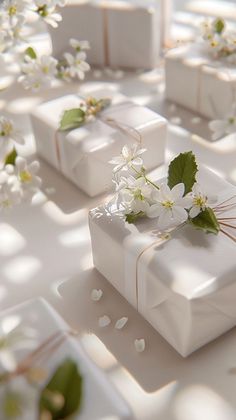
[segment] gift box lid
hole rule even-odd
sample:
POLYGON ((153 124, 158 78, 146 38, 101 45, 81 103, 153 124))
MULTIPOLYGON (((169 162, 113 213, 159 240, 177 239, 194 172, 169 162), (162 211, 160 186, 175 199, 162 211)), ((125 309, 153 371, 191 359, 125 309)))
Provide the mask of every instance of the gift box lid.
POLYGON ((236 72, 235 65, 227 62, 225 58, 217 59, 211 56, 203 42, 194 43, 186 45, 175 48, 169 51, 166 55, 167 60, 179 61, 182 62, 189 67, 196 68, 202 67, 202 70, 206 71, 210 71, 217 72, 218 77, 225 77, 221 74, 225 74, 226 80, 230 81, 236 77, 236 72))
MULTIPOLYGON (((142 219, 135 224, 128 224, 114 206, 102 206, 90 211, 90 220, 121 246, 124 253, 124 265, 127 264, 127 254, 130 254, 130 263, 135 264, 143 250, 153 244, 152 248, 148 250, 149 255, 147 269, 147 273, 163 285, 165 289, 172 293, 182 296, 189 300, 206 296, 226 286, 235 281, 236 267, 236 252, 235 243, 220 232, 219 235, 207 234, 187 225, 172 234, 171 239, 159 246, 157 238, 157 229, 155 219, 142 219)), ((216 175, 205 167, 201 167, 198 176, 198 180, 208 195, 218 196, 218 203, 236 194, 236 188, 216 175)), ((135 271, 136 267, 131 268, 130 275, 135 271)))
MULTIPOLYGON (((53 372, 60 362, 69 357, 78 362, 78 366, 83 378, 84 388, 83 393, 84 393, 81 410, 75 417, 75 419, 82 420, 100 420, 106 418, 118 418, 123 420, 127 420, 132 418, 130 410, 124 400, 117 392, 106 376, 90 359, 86 354, 80 341, 68 337, 64 343, 57 349, 53 355, 45 364, 53 372)), ((55 310, 43 298, 39 298, 30 300, 0 313, 0 324, 13 321, 19 318, 22 325, 28 328, 34 328, 37 332, 37 338, 40 342, 35 347, 53 334, 59 330, 69 330, 68 326, 55 310)), ((25 349, 15 353, 18 360, 27 355, 29 351, 25 349)), ((36 420, 30 411, 29 416, 23 419, 36 420)))

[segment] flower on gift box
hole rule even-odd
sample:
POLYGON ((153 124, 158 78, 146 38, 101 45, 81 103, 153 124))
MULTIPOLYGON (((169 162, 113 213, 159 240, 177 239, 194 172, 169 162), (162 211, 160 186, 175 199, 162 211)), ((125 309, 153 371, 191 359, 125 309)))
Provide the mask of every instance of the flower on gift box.
POLYGON ((120 155, 113 158, 110 162, 113 165, 115 165, 115 168, 113 170, 114 173, 120 172, 122 170, 127 170, 131 169, 131 168, 135 170, 140 169, 143 165, 143 161, 141 157, 140 156, 147 150, 143 148, 142 147, 141 149, 139 145, 135 144, 130 147, 130 146, 126 145, 123 147, 120 155))
POLYGON ((222 18, 218 18, 212 21, 206 21, 202 23, 200 27, 202 36, 203 39, 206 43, 214 57, 219 58, 226 58, 229 62, 231 61, 230 56, 234 57, 236 50, 236 43, 235 41, 236 37, 235 33, 230 32, 226 30, 226 23, 222 18))
POLYGON ((191 208, 189 212, 189 216, 190 218, 194 218, 204 211, 212 204, 216 201, 216 198, 212 196, 213 197, 208 197, 201 187, 198 183, 195 183, 192 189, 192 193, 191 196, 192 200, 191 204, 191 208))
MULTIPOLYGON (((143 166, 143 162, 138 160, 133 177, 128 171, 118 178, 114 172, 114 180, 116 187, 116 194, 109 204, 120 210, 119 214, 124 216, 126 222, 130 223, 134 223, 140 218, 146 217, 156 219, 159 231, 167 231, 167 240, 170 236, 168 230, 174 230, 184 224, 188 224, 207 233, 217 234, 221 231, 232 239, 236 241, 236 238, 226 232, 224 226, 236 228, 233 224, 234 217, 230 218, 226 225, 224 218, 217 217, 218 213, 235 205, 231 203, 227 204, 232 198, 228 200, 220 206, 211 207, 211 205, 217 201, 215 197, 208 197, 196 181, 196 177, 198 169, 195 157, 192 152, 185 152, 178 155, 169 165, 168 172, 167 181, 159 185, 149 179, 143 166)), ((116 170, 122 170, 124 166, 133 169, 132 160, 137 158, 136 145, 132 149, 134 153, 126 152, 122 160, 115 158, 110 162, 116 165, 116 170)))
POLYGON ((225 119, 219 120, 214 120, 209 123, 209 128, 213 131, 212 138, 214 140, 216 140, 220 138, 224 135, 229 134, 236 133, 236 103, 232 104, 232 109, 230 113, 225 119))
POLYGON ((187 209, 191 208, 192 200, 188 195, 184 197, 185 187, 183 183, 176 184, 171 190, 168 185, 163 182, 160 187, 159 191, 155 191, 154 195, 154 199, 155 203, 151 205, 147 212, 147 216, 150 218, 158 217, 158 227, 162 230, 166 229, 184 222, 188 219, 188 214, 187 209))
POLYGON ((20 132, 16 130, 13 123, 9 118, 2 116, 0 116, 0 165, 16 143, 20 144, 24 144, 24 140, 20 132))
POLYGON ((131 176, 126 179, 126 185, 120 189, 121 199, 126 212, 136 214, 140 212, 144 212, 144 213, 148 212, 150 205, 153 201, 152 196, 152 189, 150 185, 146 183, 145 178, 141 177, 137 179, 131 176))

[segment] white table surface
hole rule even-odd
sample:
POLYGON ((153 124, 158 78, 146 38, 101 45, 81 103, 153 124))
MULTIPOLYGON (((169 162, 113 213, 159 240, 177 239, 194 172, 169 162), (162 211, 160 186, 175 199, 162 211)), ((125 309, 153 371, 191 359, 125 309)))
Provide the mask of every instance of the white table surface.
MULTIPOLYGON (((130 405, 137 420, 236 420, 236 333, 235 329, 185 359, 178 355, 164 340, 109 284, 93 267, 89 231, 87 221, 88 209, 100 203, 104 197, 90 199, 45 163, 41 162, 41 173, 43 180, 43 193, 38 195, 35 206, 29 208, 23 206, 6 213, 0 213, 0 309, 4 309, 33 297, 41 296, 47 299, 70 324, 81 332, 81 338, 88 353, 97 364, 106 371, 114 384, 130 405), (98 318, 105 314, 109 315, 113 322, 125 315, 129 317, 129 324, 121 331, 117 331, 111 326, 100 330, 98 326, 98 318), (92 288, 101 288, 105 294, 99 303, 91 302, 90 295, 92 288), (137 338, 146 338, 146 351, 141 354, 136 353, 133 342, 137 338)), ((167 103, 163 98, 163 68, 159 70, 147 73, 129 74, 94 71, 87 80, 91 79, 91 83, 110 83, 112 87, 134 99, 137 103, 146 104, 171 119, 175 124, 169 125, 166 160, 183 150, 193 150, 200 161, 207 164, 215 171, 236 185, 236 139, 229 138, 214 143, 191 134, 180 126, 209 138, 206 120, 196 120, 196 115, 167 103)), ((23 153, 31 153, 34 149, 33 139, 27 114, 30 109, 43 98, 58 96, 62 93, 69 93, 77 90, 79 85, 68 85, 34 96, 26 92, 10 78, 8 89, 0 94, 0 109, 12 116, 27 135, 27 147, 23 153)), ((164 168, 159 168, 153 173, 155 177, 163 173, 164 168)), ((11 70, 14 75, 14 65, 11 70)))

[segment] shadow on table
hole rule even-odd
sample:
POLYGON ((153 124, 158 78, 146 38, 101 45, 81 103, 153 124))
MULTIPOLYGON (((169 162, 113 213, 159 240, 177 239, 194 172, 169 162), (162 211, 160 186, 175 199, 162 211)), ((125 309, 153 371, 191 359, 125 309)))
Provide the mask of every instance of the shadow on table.
POLYGON ((172 382, 176 382, 178 392, 187 386, 201 385, 212 389, 230 402, 235 402, 235 392, 236 376, 232 375, 232 368, 236 366, 235 348, 236 344, 236 331, 232 330, 208 345, 194 353, 184 360, 125 300, 95 269, 91 269, 61 284, 58 291, 67 307, 66 319, 72 326, 95 334, 115 357, 129 372, 146 392, 150 393, 159 390, 172 382), (146 349, 144 353, 136 353, 133 342, 137 338, 144 338, 146 342, 146 349), (116 320, 126 315, 129 319, 127 324, 123 330, 119 331, 113 328, 116 320), (90 297, 92 288, 103 289, 103 298, 98 302, 93 302, 90 297), (99 328, 97 319, 105 314, 111 318, 112 322, 107 328, 99 328))
POLYGON ((35 296, 54 297, 58 298, 57 291, 58 284, 91 264, 90 247, 90 240, 87 225, 87 209, 82 209, 68 215, 64 213, 51 201, 47 201, 41 193, 37 198, 42 199, 42 203, 38 203, 30 207, 25 205, 17 206, 10 211, 2 213, 0 223, 0 310, 35 296))

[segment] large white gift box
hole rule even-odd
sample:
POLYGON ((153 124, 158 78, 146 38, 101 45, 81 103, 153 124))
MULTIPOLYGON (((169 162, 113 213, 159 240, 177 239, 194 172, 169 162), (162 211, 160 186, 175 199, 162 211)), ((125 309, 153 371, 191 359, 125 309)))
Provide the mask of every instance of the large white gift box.
POLYGON ((236 70, 235 66, 231 65, 225 60, 217 60, 211 57, 204 48, 202 43, 185 46, 174 49, 168 52, 166 56, 166 98, 175 102, 208 118, 216 119, 225 117, 230 111, 234 100, 234 91, 236 79, 236 70))
POLYGON ((170 0, 145 0, 145 2, 138 0, 129 1, 125 0, 70 0, 60 11, 62 17, 62 21, 56 29, 49 28, 52 41, 53 52, 56 57, 61 57, 68 48, 70 38, 75 38, 81 40, 88 40, 92 48, 88 53, 88 61, 91 65, 102 66, 134 68, 153 68, 157 65, 160 55, 161 42, 163 38, 167 38, 171 20, 171 4, 170 0))
MULTIPOLYGON (((65 359, 69 358, 76 362, 83 379, 83 389, 81 409, 73 418, 75 420, 101 420, 107 418, 115 418, 123 420, 131 420, 132 416, 130 410, 125 402, 110 382, 108 378, 93 362, 86 353, 83 347, 83 341, 68 336, 61 346, 57 348, 49 358, 44 358, 44 367, 51 375, 56 369, 65 359)), ((36 337, 37 341, 33 349, 23 349, 19 346, 19 350, 14 351, 15 358, 18 363, 22 361, 25 357, 45 341, 60 331, 69 331, 70 328, 54 309, 43 298, 38 298, 23 303, 0 313, 0 322, 1 330, 5 331, 4 326, 14 325, 19 318, 20 327, 33 329, 37 333, 36 337)), ((38 420, 38 408, 31 403, 28 408, 24 413, 23 420, 38 420)), ((21 392, 24 393, 25 382, 22 378, 21 392)), ((25 397, 29 396, 26 392, 25 397)))
POLYGON ((84 98, 78 95, 67 95, 42 104, 35 108, 31 115, 31 119, 39 155, 60 171, 86 193, 92 197, 108 191, 112 186, 112 166, 108 163, 114 156, 119 155, 122 148, 125 144, 140 144, 148 150, 146 154, 146 167, 149 171, 164 162, 166 135, 166 120, 148 108, 134 104, 123 95, 110 90, 98 90, 91 94, 97 99, 108 97, 112 100, 111 105, 92 121, 74 130, 64 132, 58 131, 60 119, 64 111, 73 108, 80 107, 81 102, 84 98), (110 125, 111 119, 114 124, 110 125))
MULTIPOLYGON (((236 322, 236 308, 235 304, 236 282, 236 246, 234 241, 221 232, 217 235, 207 234, 188 225, 183 226, 171 234, 170 240, 158 235, 156 219, 141 219, 135 224, 128 224, 114 205, 112 207, 102 206, 90 211, 89 220, 94 264, 97 269, 181 355, 185 357, 194 351, 217 337, 234 326, 236 322)), ((198 180, 204 187, 205 191, 213 195, 217 194, 219 203, 228 198, 236 195, 236 188, 217 176, 206 168, 202 167, 198 175, 198 180)))

